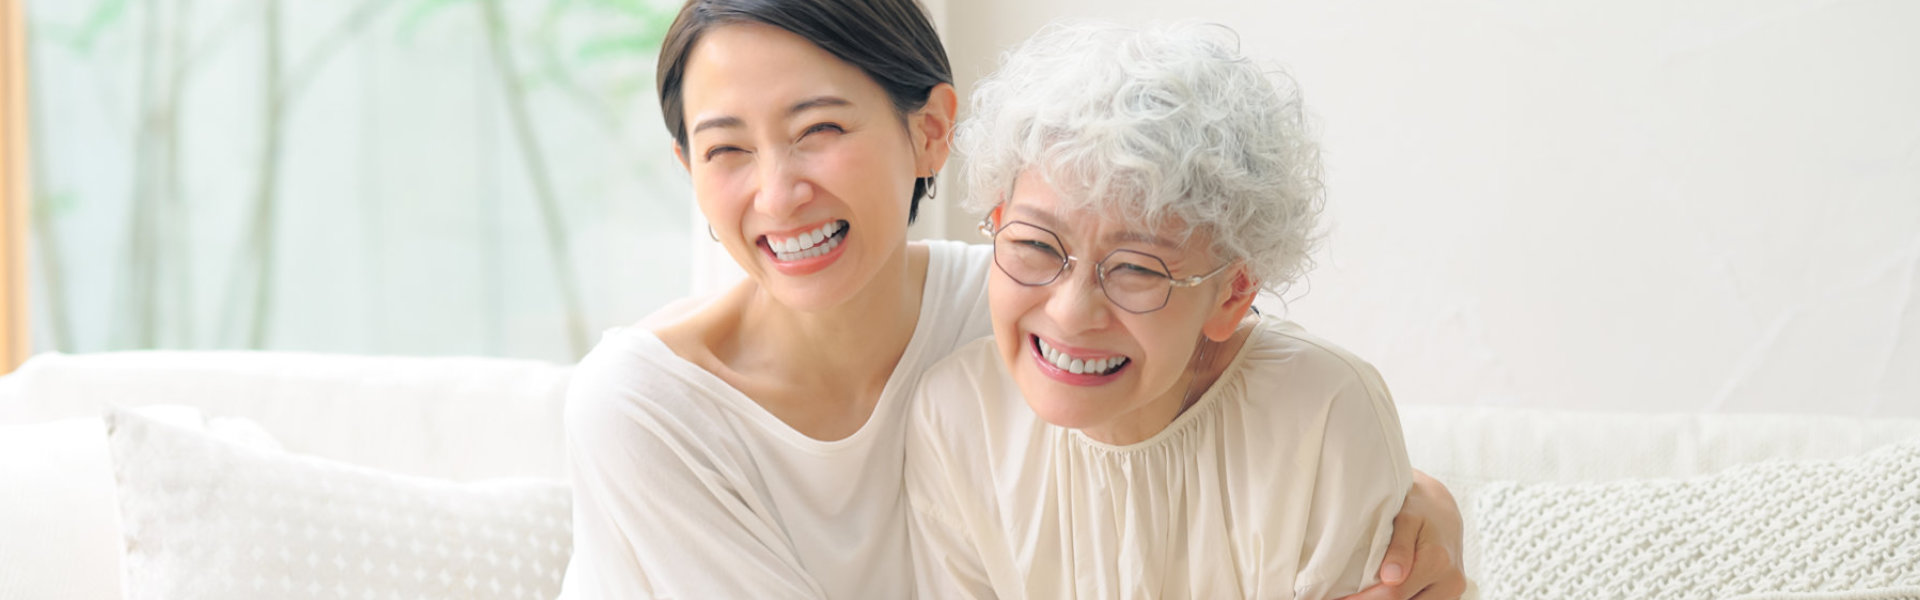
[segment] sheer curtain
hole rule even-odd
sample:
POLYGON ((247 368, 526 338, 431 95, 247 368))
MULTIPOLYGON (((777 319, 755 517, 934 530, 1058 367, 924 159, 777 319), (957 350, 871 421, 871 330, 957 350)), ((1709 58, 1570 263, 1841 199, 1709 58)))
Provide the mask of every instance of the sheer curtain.
POLYGON ((389 354, 478 354, 570 361, 585 353, 603 328, 630 322, 694 288, 687 248, 704 239, 685 175, 674 161, 652 94, 655 48, 678 3, 662 0, 377 0, 320 2, 279 0, 89 0, 27 4, 34 195, 32 277, 34 349, 72 352, 146 348, 248 348, 389 354))

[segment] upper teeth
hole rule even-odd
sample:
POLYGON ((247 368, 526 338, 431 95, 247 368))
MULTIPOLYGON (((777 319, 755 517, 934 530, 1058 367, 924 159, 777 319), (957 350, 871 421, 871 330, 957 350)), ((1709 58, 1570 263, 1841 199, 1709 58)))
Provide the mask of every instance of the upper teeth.
POLYGON ((832 237, 844 228, 843 222, 835 220, 811 231, 804 232, 794 238, 778 239, 768 236, 768 244, 781 260, 794 260, 816 256, 832 249, 838 243, 832 237))
POLYGON ((1087 374, 1104 373, 1124 364, 1128 359, 1123 356, 1113 356, 1104 358, 1090 359, 1074 358, 1065 353, 1054 348, 1045 341, 1036 336, 1041 352, 1046 359, 1057 367, 1074 374, 1087 374))

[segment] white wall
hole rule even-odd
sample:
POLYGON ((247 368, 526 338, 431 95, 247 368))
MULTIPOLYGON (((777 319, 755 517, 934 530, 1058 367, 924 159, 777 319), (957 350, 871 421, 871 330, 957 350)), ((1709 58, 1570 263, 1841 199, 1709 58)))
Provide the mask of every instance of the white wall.
MULTIPOLYGON (((1291 303, 1291 317, 1375 362, 1404 403, 1468 403, 1631 411, 1795 412, 1920 417, 1920 34, 1920 3, 1788 0, 1560 2, 1234 2, 1219 0, 970 0, 945 6, 947 34, 962 89, 992 68, 1000 51, 1056 17, 1095 17, 1124 22, 1184 18, 1224 21, 1239 30, 1250 53, 1282 63, 1298 79, 1322 126, 1329 185, 1331 238, 1303 296, 1291 303)), ((972 241, 971 217, 948 214, 947 235, 972 241)))

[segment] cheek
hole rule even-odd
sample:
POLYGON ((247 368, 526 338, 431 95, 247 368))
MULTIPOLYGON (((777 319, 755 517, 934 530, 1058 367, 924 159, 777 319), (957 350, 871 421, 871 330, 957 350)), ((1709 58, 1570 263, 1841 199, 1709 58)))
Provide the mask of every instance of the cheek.
POLYGON ((1034 309, 1036 305, 1032 288, 1018 285, 1010 280, 994 266, 989 266, 988 296, 994 335, 1003 354, 1010 360, 1018 360, 1024 351, 1025 337, 1019 326, 1022 318, 1034 309))
POLYGON ((1146 355, 1147 362, 1152 379, 1170 382, 1177 379, 1183 371, 1189 368, 1200 332, 1200 324, 1195 320, 1184 318, 1162 318, 1144 322, 1132 322, 1128 324, 1135 341, 1146 355))
POLYGON ((747 168, 734 165, 711 164, 695 166, 690 173, 696 198, 709 218, 731 219, 737 217, 738 208, 747 204, 750 199, 745 193, 747 168))
POLYGON ((1017 325, 1019 320, 1044 302, 1044 294, 1043 289, 1020 285, 1009 278, 995 266, 989 266, 988 289, 990 312, 997 332, 1003 329, 1009 330, 1017 325))
POLYGON ((835 195, 860 198, 873 203, 880 209, 904 214, 913 183, 909 166, 902 160, 907 151, 904 147, 888 143, 880 135, 853 135, 837 141, 829 148, 812 154, 806 159, 819 184, 840 192, 835 195))

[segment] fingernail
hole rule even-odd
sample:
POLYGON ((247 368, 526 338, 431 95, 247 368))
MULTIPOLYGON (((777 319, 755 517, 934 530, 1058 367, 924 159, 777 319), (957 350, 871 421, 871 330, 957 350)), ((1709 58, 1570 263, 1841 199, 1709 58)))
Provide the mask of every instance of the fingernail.
POLYGON ((1382 580, 1388 583, 1395 584, 1401 583, 1404 578, 1404 571, 1400 565, 1394 564, 1388 564, 1383 567, 1381 572, 1382 580))

